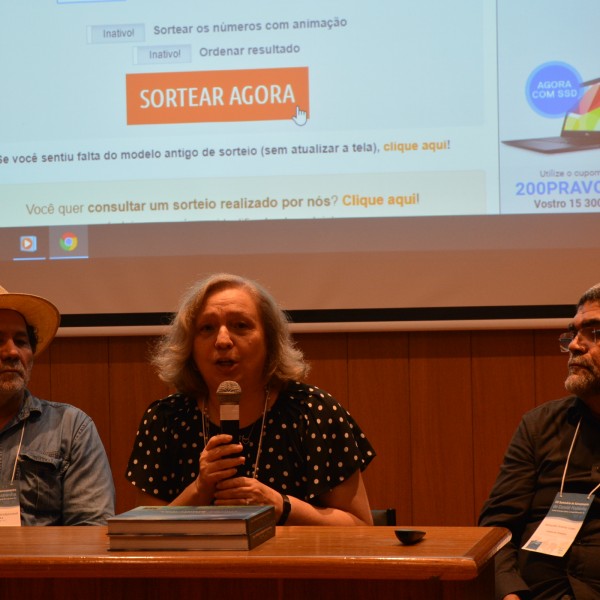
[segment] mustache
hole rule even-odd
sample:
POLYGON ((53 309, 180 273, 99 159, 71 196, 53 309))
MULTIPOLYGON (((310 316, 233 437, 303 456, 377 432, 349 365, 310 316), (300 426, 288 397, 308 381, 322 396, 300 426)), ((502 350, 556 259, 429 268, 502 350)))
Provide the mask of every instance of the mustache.
POLYGON ((576 367, 585 369, 590 372, 594 373, 598 373, 598 370, 594 363, 581 357, 573 358, 568 361, 568 368, 576 367))
POLYGON ((25 374, 25 370, 23 366, 18 362, 13 363, 9 361, 2 361, 0 364, 0 373, 12 371, 16 372, 23 377, 25 374))

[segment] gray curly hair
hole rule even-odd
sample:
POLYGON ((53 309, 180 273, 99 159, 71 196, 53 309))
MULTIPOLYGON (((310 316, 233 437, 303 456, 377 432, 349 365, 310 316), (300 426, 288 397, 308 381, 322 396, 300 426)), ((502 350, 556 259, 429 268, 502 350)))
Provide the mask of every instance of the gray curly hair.
POLYGON ((577 310, 579 310, 585 303, 590 302, 600 302, 600 283, 595 285, 590 288, 582 295, 577 304, 577 310))
POLYGON ((292 380, 301 380, 306 377, 309 367, 301 352, 296 346, 289 331, 287 316, 267 291, 255 281, 236 275, 226 273, 212 274, 193 285, 182 298, 179 308, 172 320, 168 331, 156 344, 150 360, 156 369, 161 380, 175 388, 179 392, 199 397, 206 397, 208 389, 194 362, 192 354, 196 319, 210 295, 226 289, 239 288, 246 290, 255 300, 265 333, 266 351, 266 359, 264 369, 265 380, 270 384, 281 383, 292 380))

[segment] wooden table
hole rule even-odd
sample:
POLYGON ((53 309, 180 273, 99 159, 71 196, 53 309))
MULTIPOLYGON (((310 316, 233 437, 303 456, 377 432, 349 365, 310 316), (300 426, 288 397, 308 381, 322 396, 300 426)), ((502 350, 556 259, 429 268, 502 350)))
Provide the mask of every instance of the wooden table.
POLYGON ((393 527, 277 527, 277 536, 251 551, 159 552, 110 552, 105 527, 0 527, 0 600, 25 600, 43 598, 47 600, 141 600, 166 599, 267 600, 271 599, 314 600, 321 598, 358 599, 423 599, 438 598, 457 600, 493 598, 493 556, 509 539, 508 531, 500 528, 452 527, 426 527, 426 539, 414 546, 403 546, 396 539, 393 527))

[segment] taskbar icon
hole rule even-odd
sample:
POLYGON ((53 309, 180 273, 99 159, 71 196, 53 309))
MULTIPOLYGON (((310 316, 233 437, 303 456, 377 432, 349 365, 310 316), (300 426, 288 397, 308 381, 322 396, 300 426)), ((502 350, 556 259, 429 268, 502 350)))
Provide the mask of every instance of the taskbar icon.
POLYGON ((5 260, 25 262, 53 260, 88 259, 89 253, 88 226, 70 225, 59 227, 53 226, 29 228, 8 228, 0 238, 0 262, 5 260))
POLYGON ((88 259, 88 226, 75 226, 61 227, 51 226, 50 231, 49 243, 50 251, 50 260, 88 259))
POLYGON ((19 237, 19 248, 21 252, 28 253, 32 253, 37 252, 38 246, 38 239, 36 235, 24 235, 19 237))
MULTIPOLYGON (((26 230, 13 229, 6 237, 6 243, 10 245, 10 249, 2 250, 2 255, 13 261, 42 261, 47 260, 47 231, 43 228, 28 229, 26 230)), ((4 246, 1 243, 0 247, 4 246)))

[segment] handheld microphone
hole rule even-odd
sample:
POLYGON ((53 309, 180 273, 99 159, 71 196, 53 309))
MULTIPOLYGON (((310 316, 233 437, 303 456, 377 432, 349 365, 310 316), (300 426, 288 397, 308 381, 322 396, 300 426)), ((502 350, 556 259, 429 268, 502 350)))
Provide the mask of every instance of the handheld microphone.
POLYGON ((220 409, 221 432, 232 436, 232 443, 239 443, 239 406, 241 394, 241 389, 238 383, 234 381, 224 381, 218 387, 216 394, 220 409))
MULTIPOLYGON (((239 443, 239 406, 241 394, 241 388, 237 382, 233 381, 224 381, 218 387, 216 394, 220 408, 220 416, 221 432, 232 436, 232 443, 239 443)), ((237 476, 243 476, 243 465, 238 465, 237 472, 237 476)))

